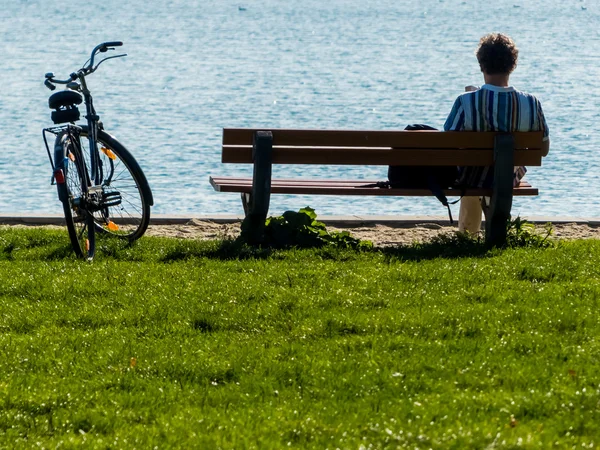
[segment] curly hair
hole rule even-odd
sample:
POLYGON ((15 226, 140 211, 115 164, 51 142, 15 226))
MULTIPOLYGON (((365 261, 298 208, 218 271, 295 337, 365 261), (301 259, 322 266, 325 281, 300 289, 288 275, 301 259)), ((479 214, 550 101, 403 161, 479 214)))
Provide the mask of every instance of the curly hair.
POLYGON ((476 51, 476 55, 482 72, 489 74, 511 74, 517 65, 518 55, 518 50, 514 42, 509 36, 499 33, 492 33, 482 37, 476 51))

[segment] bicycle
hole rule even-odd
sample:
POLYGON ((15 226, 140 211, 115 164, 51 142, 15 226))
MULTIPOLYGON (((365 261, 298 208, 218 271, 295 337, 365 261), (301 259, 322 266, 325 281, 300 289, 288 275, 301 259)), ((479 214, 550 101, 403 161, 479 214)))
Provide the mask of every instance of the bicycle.
POLYGON ((103 233, 133 242, 145 234, 150 218, 150 208, 154 202, 152 192, 142 169, 129 151, 111 135, 107 133, 94 108, 92 96, 85 78, 95 72, 101 64, 107 60, 127 56, 123 54, 105 57, 94 66, 95 57, 124 44, 115 40, 97 45, 82 68, 70 74, 67 80, 56 79, 53 73, 46 73, 44 84, 50 90, 56 90, 55 84, 66 85, 66 89, 49 96, 49 107, 54 110, 50 116, 56 126, 43 129, 42 133, 52 168, 51 184, 56 184, 59 199, 62 203, 70 240, 76 255, 90 260, 94 258, 96 245, 96 233, 103 233), (78 107, 83 101, 85 105, 87 126, 74 124, 81 118, 78 107), (48 133, 55 135, 53 156, 51 153, 47 137, 48 133))

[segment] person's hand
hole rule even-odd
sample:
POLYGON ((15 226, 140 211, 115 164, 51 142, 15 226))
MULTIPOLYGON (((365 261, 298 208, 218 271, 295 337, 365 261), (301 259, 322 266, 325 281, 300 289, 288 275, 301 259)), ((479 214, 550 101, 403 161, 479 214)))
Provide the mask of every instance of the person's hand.
POLYGON ((469 85, 465 87, 465 92, 469 92, 478 90, 479 88, 478 86, 470 85, 469 85))

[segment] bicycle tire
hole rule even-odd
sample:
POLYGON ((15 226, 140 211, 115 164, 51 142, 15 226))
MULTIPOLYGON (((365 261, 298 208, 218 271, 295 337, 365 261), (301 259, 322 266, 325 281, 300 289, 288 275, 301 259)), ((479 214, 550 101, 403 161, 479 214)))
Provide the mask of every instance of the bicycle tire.
POLYGON ((95 225, 93 215, 85 208, 85 201, 88 191, 88 178, 85 168, 85 164, 81 149, 76 141, 77 137, 66 132, 58 135, 55 144, 55 170, 62 170, 64 182, 57 182, 58 195, 62 203, 67 229, 73 249, 77 256, 91 261, 95 254, 95 225))
MULTIPOLYGON (((146 232, 150 219, 150 207, 153 203, 153 196, 146 178, 138 163, 129 151, 118 141, 114 137, 102 130, 98 130, 97 141, 103 196, 107 198, 106 206, 93 213, 97 232, 103 233, 132 242, 140 238, 146 232), (118 204, 110 205, 111 201, 118 204)), ((81 132, 82 151, 89 153, 87 136, 88 128, 84 126, 81 132)))

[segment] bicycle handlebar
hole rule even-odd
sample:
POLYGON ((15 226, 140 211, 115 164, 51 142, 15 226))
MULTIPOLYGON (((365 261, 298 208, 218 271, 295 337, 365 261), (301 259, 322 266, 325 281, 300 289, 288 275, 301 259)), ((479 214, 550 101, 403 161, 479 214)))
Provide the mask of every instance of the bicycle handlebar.
POLYGON ((68 80, 61 80, 55 79, 53 73, 46 73, 45 78, 44 85, 51 90, 55 90, 55 86, 51 83, 62 84, 67 84, 77 79, 80 73, 87 75, 93 73, 104 60, 125 56, 126 54, 108 57, 104 59, 94 67, 94 59, 98 52, 106 53, 109 50, 114 50, 114 47, 122 46, 124 42, 118 41, 109 41, 97 45, 92 51, 88 64, 77 71, 70 74, 68 80))
POLYGON ((110 42, 105 42, 98 45, 94 48, 91 54, 90 61, 89 65, 83 69, 89 69, 93 68, 94 58, 99 51, 103 53, 112 48, 123 45, 123 42, 119 41, 108 41, 110 42))
POLYGON ((107 47, 113 47, 122 46, 123 44, 123 42, 121 41, 111 41, 100 44, 107 47))

